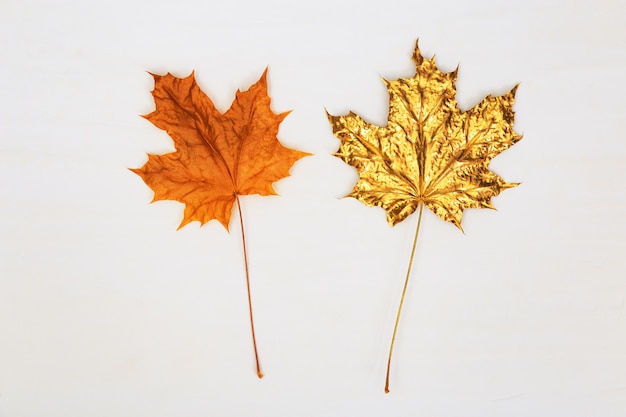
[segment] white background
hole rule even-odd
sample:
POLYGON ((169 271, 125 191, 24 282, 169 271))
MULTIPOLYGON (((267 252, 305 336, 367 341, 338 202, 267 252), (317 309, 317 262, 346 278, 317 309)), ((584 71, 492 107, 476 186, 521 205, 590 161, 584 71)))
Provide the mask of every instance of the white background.
POLYGON ((0 417, 331 416, 517 416, 626 416, 625 157, 626 4, 622 1, 573 2, 519 1, 249 1, 3 1, 0 5, 0 417), (525 139, 492 162, 493 169, 509 181, 523 183, 493 200, 498 210, 469 210, 463 220, 465 234, 426 212, 395 354, 390 395, 382 394, 387 351, 417 216, 390 229, 383 211, 343 197, 357 180, 355 171, 330 155, 338 146, 323 111, 341 115, 351 109, 378 125, 386 122, 387 94, 380 77, 394 79, 415 73, 410 57, 417 37, 425 57, 436 53, 439 66, 447 72, 459 65, 458 98, 463 109, 471 107, 488 93, 502 94, 518 83, 516 129, 525 139), (274 111, 294 110, 282 124, 279 137, 285 145, 316 154, 295 164, 290 177, 275 184, 280 197, 243 197, 259 348, 265 379, 256 379, 251 346, 239 225, 234 216, 230 235, 215 221, 199 229, 197 222, 177 231, 183 208, 179 202, 149 203, 153 192, 126 167, 141 167, 147 154, 172 151, 168 136, 138 115, 153 111, 151 72, 187 76, 194 68, 200 85, 222 110, 228 109, 237 88, 246 89, 266 68, 274 111))

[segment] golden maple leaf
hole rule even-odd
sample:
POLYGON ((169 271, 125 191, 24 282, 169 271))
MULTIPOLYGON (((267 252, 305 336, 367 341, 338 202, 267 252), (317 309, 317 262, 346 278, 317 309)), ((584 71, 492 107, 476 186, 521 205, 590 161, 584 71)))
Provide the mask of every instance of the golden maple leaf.
POLYGON ((328 116, 335 135, 341 142, 337 156, 358 170, 360 178, 349 195, 370 206, 379 206, 386 210, 388 221, 392 226, 403 220, 423 204, 444 220, 451 222, 460 228, 463 210, 469 208, 492 208, 490 200, 504 189, 513 187, 518 184, 508 183, 488 168, 490 160, 522 138, 513 131, 514 113, 512 109, 516 87, 502 96, 495 97, 490 95, 470 110, 463 112, 458 107, 455 96, 456 70, 447 74, 438 70, 434 59, 423 59, 416 43, 413 59, 417 67, 416 76, 392 81, 384 80, 390 96, 388 123, 382 127, 365 122, 361 117, 351 112, 344 116, 328 116))
POLYGON ((265 70, 260 79, 246 91, 238 91, 231 107, 223 114, 218 111, 209 97, 204 94, 196 83, 193 73, 182 79, 169 74, 164 76, 154 75, 154 89, 152 93, 156 107, 155 111, 144 117, 159 128, 165 130, 174 141, 176 152, 160 155, 149 154, 148 161, 140 169, 132 169, 154 192, 153 202, 160 200, 176 200, 185 204, 184 217, 178 229, 195 220, 203 224, 215 218, 228 230, 233 206, 236 201, 241 227, 251 327, 256 364, 257 375, 262 378, 257 350, 252 308, 245 236, 239 196, 248 194, 275 195, 272 183, 289 175, 289 169, 299 159, 310 154, 284 147, 276 137, 279 125, 289 112, 274 114, 270 107, 265 70))
POLYGON ((468 111, 461 111, 456 101, 455 83, 458 70, 448 73, 440 72, 433 59, 422 58, 417 42, 412 58, 416 65, 416 74, 411 78, 402 78, 392 81, 384 80, 389 94, 389 111, 387 125, 382 127, 368 123, 352 112, 344 116, 328 116, 335 135, 341 142, 336 156, 357 169, 360 178, 349 195, 370 206, 379 206, 386 210, 388 221, 392 226, 403 220, 419 208, 418 224, 389 354, 385 391, 388 392, 391 356, 421 221, 422 210, 425 205, 442 219, 460 227, 463 211, 468 208, 492 208, 491 199, 503 190, 518 185, 505 181, 489 169, 490 160, 522 138, 513 131, 514 117, 513 106, 516 87, 502 96, 488 96, 468 111))

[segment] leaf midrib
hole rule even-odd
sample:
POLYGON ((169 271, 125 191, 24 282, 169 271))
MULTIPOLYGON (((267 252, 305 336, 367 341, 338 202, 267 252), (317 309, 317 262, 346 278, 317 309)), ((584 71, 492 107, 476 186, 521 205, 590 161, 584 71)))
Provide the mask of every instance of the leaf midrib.
MULTIPOLYGON (((168 95, 184 113, 186 113, 191 120, 194 120, 195 129, 199 134, 200 136, 213 152, 215 154, 220 158, 218 159, 222 164, 228 175, 230 180, 233 187, 233 196, 237 195, 238 191, 235 180, 223 156, 210 140, 206 137, 202 129, 199 129, 198 126, 197 115, 193 113, 186 108, 181 103, 177 98, 170 90, 167 86, 163 88, 168 95)), ((193 86, 197 87, 195 80, 193 80, 193 86)), ((205 95, 209 101, 210 103, 210 99, 205 95)), ((191 94, 191 89, 188 94, 191 94)))

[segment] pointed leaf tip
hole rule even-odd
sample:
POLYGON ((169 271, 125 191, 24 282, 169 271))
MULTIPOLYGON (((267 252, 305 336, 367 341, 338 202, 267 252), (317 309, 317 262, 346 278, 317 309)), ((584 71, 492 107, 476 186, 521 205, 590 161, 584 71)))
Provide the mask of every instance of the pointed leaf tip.
POLYGON ((419 43, 420 42, 416 41, 415 46, 415 48, 412 55, 412 59, 415 63, 418 66, 422 65, 424 59, 419 48, 419 43))

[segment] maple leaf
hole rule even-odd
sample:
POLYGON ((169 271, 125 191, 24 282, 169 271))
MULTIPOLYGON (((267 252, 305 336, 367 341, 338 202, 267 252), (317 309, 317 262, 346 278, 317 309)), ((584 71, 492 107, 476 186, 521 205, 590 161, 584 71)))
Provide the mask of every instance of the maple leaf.
POLYGON ((357 169, 360 178, 349 195, 370 206, 380 206, 387 212, 387 220, 392 226, 400 222, 419 208, 419 215, 413 247, 389 353, 385 391, 388 392, 391 356, 420 226, 423 206, 427 207, 443 220, 454 223, 460 230, 463 211, 468 208, 492 208, 491 199, 503 190, 519 184, 507 182, 489 169, 490 160, 522 138, 513 131, 514 117, 513 106, 516 87, 502 96, 488 96, 475 106, 464 112, 460 110, 456 101, 455 85, 457 70, 447 73, 439 71, 433 59, 422 58, 417 42, 412 58, 416 65, 416 74, 411 78, 402 78, 392 81, 384 80, 389 94, 389 112, 386 126, 372 125, 352 112, 343 116, 328 115, 334 133, 341 143, 336 156, 357 169))
POLYGON ((264 195, 276 195, 271 183, 289 175, 289 169, 299 159, 310 154, 284 147, 276 138, 279 125, 289 112, 274 114, 270 108, 270 98, 267 94, 266 70, 258 81, 246 91, 238 91, 231 107, 223 114, 218 111, 209 97, 202 92, 196 82, 193 73, 182 79, 169 74, 163 76, 153 75, 155 83, 152 93, 157 109, 144 117, 158 127, 166 131, 174 141, 176 152, 160 155, 151 155, 143 167, 131 170, 140 176, 154 191, 154 200, 176 200, 185 204, 184 216, 179 228, 197 219, 202 225, 215 218, 228 230, 233 206, 239 195, 257 194, 264 195))
POLYGON ((262 377, 259 364, 253 320, 245 236, 239 196, 248 194, 275 195, 272 183, 289 175, 289 169, 299 159, 310 154, 284 147, 277 139, 279 125, 289 112, 274 114, 270 107, 270 98, 267 93, 267 68, 258 81, 246 91, 238 91, 230 108, 223 114, 218 111, 209 97, 202 92, 195 80, 193 72, 186 78, 178 78, 168 73, 164 76, 154 75, 154 88, 152 92, 156 107, 155 111, 144 117, 159 128, 165 130, 173 140, 177 151, 162 155, 149 154, 147 163, 138 169, 132 169, 154 192, 153 202, 160 200, 175 200, 185 204, 184 217, 178 229, 193 221, 199 221, 201 225, 216 218, 228 231, 233 205, 237 202, 241 227, 252 335, 258 377, 262 377))

